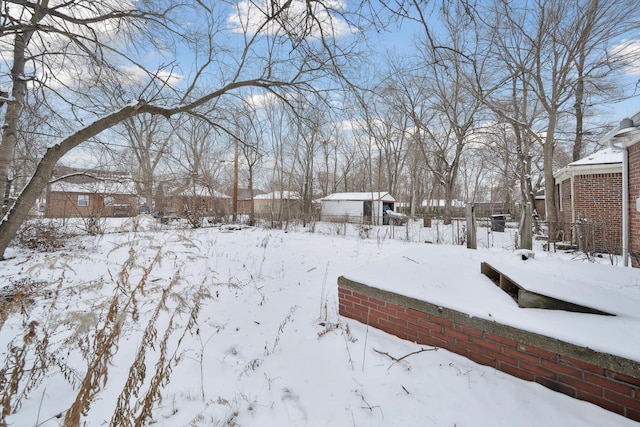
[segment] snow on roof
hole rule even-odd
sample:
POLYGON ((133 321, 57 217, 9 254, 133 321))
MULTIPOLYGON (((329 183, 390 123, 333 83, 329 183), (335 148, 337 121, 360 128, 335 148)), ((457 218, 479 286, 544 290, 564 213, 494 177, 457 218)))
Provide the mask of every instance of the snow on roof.
POLYGON ((581 159, 568 164, 570 167, 588 165, 603 164, 613 164, 622 163, 622 151, 621 151, 608 147, 603 149, 581 159))
POLYGON ((397 201, 387 192, 348 192, 344 193, 334 193, 327 196, 321 199, 321 201, 360 201, 371 200, 393 202, 397 201))
POLYGON ((59 181, 52 184, 50 188, 52 192, 79 193, 101 194, 112 195, 118 194, 133 195, 137 194, 134 183, 133 182, 97 181, 89 183, 72 183, 63 181, 59 181))
POLYGON ((299 193, 294 191, 275 191, 268 193, 255 195, 253 200, 297 200, 301 199, 299 193))
POLYGON ((565 167, 555 172, 554 175, 557 181, 563 181, 574 175, 581 174, 585 175, 605 173, 622 173, 622 152, 616 149, 608 147, 574 162, 570 163, 565 167))
POLYGON ((211 197, 225 199, 230 199, 231 197, 208 187, 203 185, 197 184, 196 185, 190 184, 184 188, 184 190, 176 194, 182 196, 190 196, 211 197))

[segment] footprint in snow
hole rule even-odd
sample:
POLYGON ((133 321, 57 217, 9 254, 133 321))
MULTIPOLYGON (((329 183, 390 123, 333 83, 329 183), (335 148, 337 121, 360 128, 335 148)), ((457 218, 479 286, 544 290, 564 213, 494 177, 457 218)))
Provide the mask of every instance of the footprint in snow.
POLYGON ((224 353, 223 362, 229 365, 239 366, 244 364, 244 358, 239 348, 235 346, 228 348, 224 353))
POLYGON ((299 401, 299 397, 291 390, 287 388, 283 388, 282 393, 281 399, 284 405, 286 413, 291 421, 293 426, 301 426, 306 425, 307 417, 306 412, 302 406, 299 401))

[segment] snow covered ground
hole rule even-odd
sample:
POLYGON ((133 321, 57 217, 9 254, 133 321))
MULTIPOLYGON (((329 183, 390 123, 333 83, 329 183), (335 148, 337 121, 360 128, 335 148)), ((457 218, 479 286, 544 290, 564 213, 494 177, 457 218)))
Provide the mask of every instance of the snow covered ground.
MULTIPOLYGON (((10 404, 26 391, 15 414, 6 417, 10 426, 60 426, 83 381, 89 360, 95 360, 94 337, 102 330, 116 296, 122 329, 108 363, 108 376, 99 378, 100 387, 81 419, 87 426, 114 423, 113 413, 131 417, 141 414, 147 390, 160 375, 160 399, 155 401, 152 424, 168 426, 633 426, 634 422, 600 408, 478 364, 444 350, 432 350, 337 316, 337 277, 351 272, 380 271, 380 266, 393 267, 396 279, 410 279, 412 272, 388 260, 406 257, 425 262, 424 250, 445 254, 429 272, 435 277, 469 268, 478 273, 479 263, 460 262, 461 248, 428 244, 459 242, 464 234, 462 226, 444 227, 440 222, 428 229, 413 221, 409 227, 359 227, 351 225, 318 223, 309 228, 293 227, 286 231, 251 228, 216 227, 193 230, 156 230, 143 220, 132 233, 133 223, 109 223, 107 235, 74 237, 59 251, 39 254, 12 247, 6 255, 12 258, 0 263, 0 289, 25 279, 34 283, 33 303, 11 312, 0 332, 0 367, 16 365, 8 346, 21 347, 27 335, 48 346, 45 372, 31 384, 22 381, 10 404), (131 389, 130 372, 137 373, 136 394, 122 392, 131 389), (190 326, 190 314, 197 314, 196 323, 190 326), (385 354, 398 358, 409 356, 396 363, 385 354)), ((508 227, 504 234, 478 230, 479 249, 468 256, 512 257, 515 247, 515 230, 508 227)), ((535 262, 563 262, 569 270, 584 263, 583 256, 544 253, 537 248, 535 262)), ((639 279, 626 285, 630 296, 640 294, 640 271, 631 271, 639 279)), ((490 303, 482 309, 508 315, 500 303, 490 303)), ((32 356, 25 361, 25 372, 34 361, 32 356)))

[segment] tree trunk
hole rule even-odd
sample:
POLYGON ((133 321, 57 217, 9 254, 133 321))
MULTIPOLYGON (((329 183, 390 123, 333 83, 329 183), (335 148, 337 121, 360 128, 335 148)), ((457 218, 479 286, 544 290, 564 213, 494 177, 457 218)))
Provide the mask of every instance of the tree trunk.
POLYGON ((249 225, 251 226, 255 225, 255 208, 254 199, 253 176, 253 171, 250 167, 249 171, 248 182, 248 189, 250 200, 250 210, 249 225))
POLYGON ((5 194, 9 194, 10 179, 8 175, 11 162, 18 141, 17 136, 17 124, 19 119, 23 104, 27 86, 27 82, 24 76, 25 62, 25 51, 29 40, 34 32, 27 32, 25 33, 16 35, 14 44, 13 65, 11 70, 12 88, 11 98, 13 99, 7 103, 7 111, 4 118, 4 128, 2 132, 2 139, 0 142, 0 198, 0 214, 4 214, 11 206, 11 202, 7 199, 5 204, 5 194))
POLYGON ((575 161, 580 160, 582 156, 583 136, 583 121, 584 111, 583 107, 584 89, 584 79, 580 76, 575 86, 575 102, 576 128, 576 132, 572 155, 572 160, 575 161))
POLYGON ((63 156, 78 145, 120 122, 141 112, 141 104, 136 105, 129 105, 115 112, 96 121, 48 149, 39 163, 33 176, 11 208, 0 222, 0 260, 4 259, 5 251, 21 225, 26 219, 31 208, 35 203, 38 196, 42 193, 53 174, 54 167, 63 156))
POLYGON ((548 224, 548 237, 550 243, 555 242, 556 238, 556 233, 558 222, 558 215, 556 203, 555 188, 555 183, 553 173, 553 160, 555 145, 554 135, 557 117, 555 112, 549 115, 549 123, 543 149, 544 161, 545 191, 546 216, 548 224))

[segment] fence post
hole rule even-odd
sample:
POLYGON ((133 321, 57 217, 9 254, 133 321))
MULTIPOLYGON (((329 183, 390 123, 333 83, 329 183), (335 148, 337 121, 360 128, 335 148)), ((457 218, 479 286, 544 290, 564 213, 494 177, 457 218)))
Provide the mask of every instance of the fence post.
POLYGON ((531 202, 527 202, 521 223, 520 232, 520 245, 521 249, 533 250, 532 237, 532 206, 531 202))
POLYGON ((473 204, 467 202, 466 209, 466 232, 467 248, 472 249, 477 249, 476 228, 476 224, 473 204))

